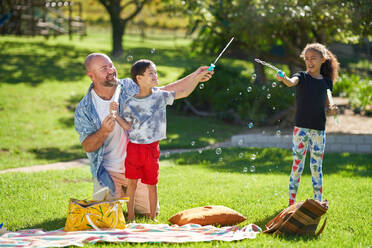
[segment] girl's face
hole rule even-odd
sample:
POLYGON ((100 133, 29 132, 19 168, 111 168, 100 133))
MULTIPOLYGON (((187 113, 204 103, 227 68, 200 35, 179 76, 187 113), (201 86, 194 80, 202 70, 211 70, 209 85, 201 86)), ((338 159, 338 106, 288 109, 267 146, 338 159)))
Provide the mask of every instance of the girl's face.
POLYGON ((318 74, 320 73, 321 64, 325 62, 325 58, 317 51, 310 49, 308 49, 305 53, 305 60, 306 68, 309 73, 318 74))

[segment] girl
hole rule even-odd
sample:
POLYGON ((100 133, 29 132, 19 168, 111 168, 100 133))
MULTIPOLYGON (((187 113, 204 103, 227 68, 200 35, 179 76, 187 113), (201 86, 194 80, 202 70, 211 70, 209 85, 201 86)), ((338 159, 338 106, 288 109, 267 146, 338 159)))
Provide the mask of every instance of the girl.
POLYGON ((310 145, 310 167, 312 175, 312 179, 314 198, 316 200, 322 201, 323 184, 322 181, 322 163, 325 144, 325 125, 326 121, 325 108, 327 106, 332 114, 337 114, 337 109, 336 105, 330 106, 327 96, 327 89, 333 90, 333 82, 336 82, 338 76, 339 64, 336 58, 324 45, 317 43, 307 44, 302 52, 300 57, 305 60, 306 70, 296 73, 290 78, 284 75, 284 78, 277 75, 277 79, 289 87, 296 86, 296 106, 295 125, 293 133, 293 142, 292 146, 293 154, 293 162, 289 184, 289 206, 295 203, 301 175, 303 171, 308 146, 310 145))

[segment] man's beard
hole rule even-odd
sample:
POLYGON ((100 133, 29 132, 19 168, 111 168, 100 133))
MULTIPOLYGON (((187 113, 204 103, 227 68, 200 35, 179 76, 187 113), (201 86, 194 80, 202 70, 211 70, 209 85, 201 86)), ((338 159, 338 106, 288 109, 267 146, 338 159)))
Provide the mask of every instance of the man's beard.
POLYGON ((114 74, 109 75, 106 77, 106 81, 105 81, 101 84, 106 87, 112 87, 118 84, 118 79, 116 77, 116 73, 112 73, 114 74), (114 78, 110 80, 111 79, 107 79, 112 76, 114 78))

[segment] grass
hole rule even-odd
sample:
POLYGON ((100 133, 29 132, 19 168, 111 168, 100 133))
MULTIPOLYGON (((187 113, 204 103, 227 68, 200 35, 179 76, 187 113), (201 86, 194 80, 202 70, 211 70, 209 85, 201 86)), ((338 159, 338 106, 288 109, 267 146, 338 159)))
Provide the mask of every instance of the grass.
MULTIPOLYGON (((90 83, 89 79, 85 74, 83 63, 86 56, 92 52, 103 52, 109 54, 111 45, 110 34, 106 31, 98 30, 82 40, 76 39, 69 41, 67 35, 47 40, 41 37, 29 38, 6 36, 0 37, 0 48, 2 52, 0 59, 0 126, 0 169, 12 168, 70 160, 85 157, 74 128, 73 117, 75 106, 85 94, 90 83)), ((126 58, 131 55, 135 61, 140 58, 151 58, 158 66, 161 85, 176 81, 184 71, 184 67, 192 67, 196 68, 203 63, 188 56, 187 46, 191 41, 187 39, 168 39, 164 36, 142 41, 139 36, 127 35, 124 41, 125 53, 123 57, 114 61, 118 70, 120 77, 128 77, 132 61, 128 62, 126 58)), ((240 127, 230 126, 218 121, 180 116, 169 110, 168 117, 168 131, 169 139, 161 142, 162 149, 193 147, 190 143, 195 142, 194 147, 203 146, 222 141, 241 131, 240 127), (198 125, 192 124, 198 121, 198 125)))
MULTIPOLYGON (((223 205, 236 210, 247 217, 247 221, 243 222, 240 227, 253 222, 263 228, 267 222, 287 205, 287 189, 292 156, 290 151, 276 148, 257 149, 253 148, 235 148, 233 149, 223 149, 221 155, 216 155, 215 150, 204 151, 200 154, 196 152, 174 155, 161 159, 160 175, 158 188, 161 208, 159 223, 168 223, 167 219, 175 213, 189 208, 207 205, 223 205), (244 167, 255 166, 255 172, 245 172, 244 167), (256 160, 251 159, 253 154, 256 154, 256 160)), ((246 240, 234 242, 189 243, 177 245, 165 244, 130 244, 137 247, 169 246, 185 247, 368 247, 372 242, 372 235, 369 228, 372 218, 372 211, 370 207, 372 200, 371 191, 372 155, 345 154, 326 154, 324 161, 324 196, 330 203, 326 228, 320 237, 297 236, 277 237, 261 234, 254 240, 246 240)), ((85 167, 60 171, 28 173, 8 173, 0 175, 0 219, 8 229, 13 231, 25 228, 43 228, 47 230, 53 230, 64 226, 69 197, 84 198, 91 194, 92 186, 89 168, 85 167)), ((299 200, 312 198, 312 191, 310 171, 308 161, 302 178, 298 196, 299 200)), ((114 244, 100 244, 100 247, 119 247, 114 244)), ((137 222, 149 222, 139 216, 137 222)))

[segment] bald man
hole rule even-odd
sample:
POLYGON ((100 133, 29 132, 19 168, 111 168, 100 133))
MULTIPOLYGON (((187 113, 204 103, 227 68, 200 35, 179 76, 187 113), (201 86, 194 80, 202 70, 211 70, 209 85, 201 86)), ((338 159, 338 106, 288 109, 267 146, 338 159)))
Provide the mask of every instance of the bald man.
MULTIPOLYGON (((112 113, 109 112, 109 106, 112 101, 116 90, 120 88, 119 97, 119 106, 117 111, 119 115, 123 112, 123 108, 127 99, 136 95, 139 91, 138 85, 129 78, 123 79, 118 79, 117 75, 117 71, 111 60, 107 55, 100 53, 93 53, 88 55, 85 61, 86 72, 92 82, 87 93, 78 105, 75 111, 75 129, 79 133, 82 146, 88 157, 90 162, 90 167, 94 182, 93 189, 94 193, 105 187, 110 188, 110 198, 115 198, 124 196, 128 182, 124 175, 124 163, 126 155, 126 148, 128 141, 128 135, 126 131, 118 125, 112 113), (120 84, 121 88, 116 86, 120 84)), ((169 91, 178 91, 182 90, 190 93, 195 89, 199 82, 195 80, 200 73, 204 74, 208 67, 200 67, 194 72, 184 78, 160 88, 169 91)), ((150 211, 148 199, 148 188, 143 184, 139 180, 136 193, 134 206, 137 213, 149 215, 150 211)), ((213 76, 213 71, 205 75, 201 82, 207 81, 213 76)), ((100 200, 101 196, 94 194, 95 200, 100 200)), ((157 213, 159 213, 159 204, 158 202, 157 213)))

